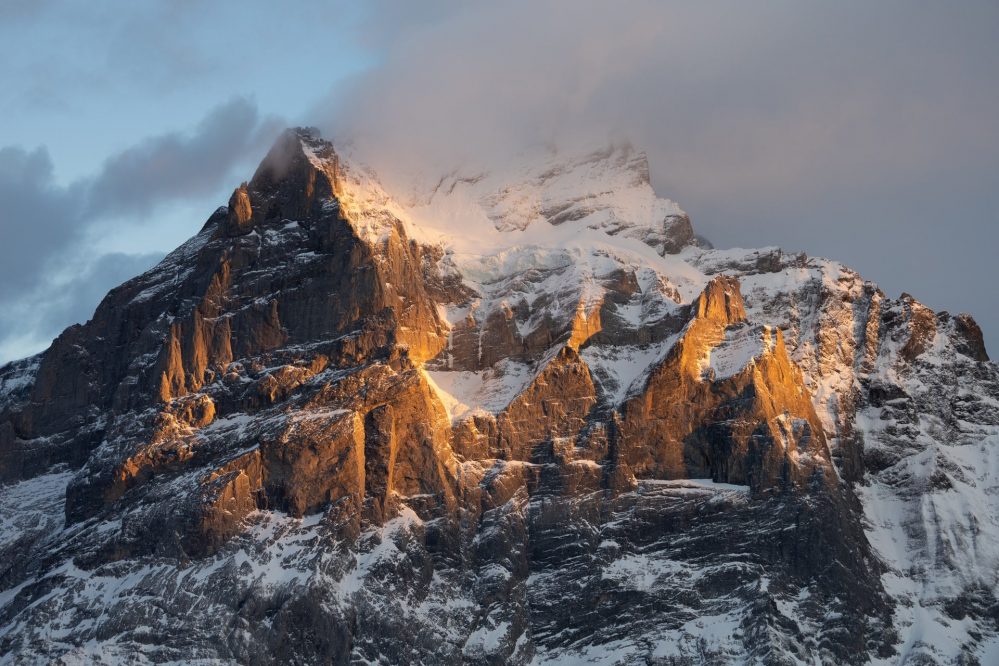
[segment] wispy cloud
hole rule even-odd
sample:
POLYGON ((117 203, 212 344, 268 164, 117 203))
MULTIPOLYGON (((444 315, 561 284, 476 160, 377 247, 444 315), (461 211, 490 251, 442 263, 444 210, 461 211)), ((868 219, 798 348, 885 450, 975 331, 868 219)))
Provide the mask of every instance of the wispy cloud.
POLYGON ((3 205, 4 242, 0 244, 0 362, 38 348, 68 324, 86 320, 105 291, 151 266, 162 253, 153 248, 132 254, 110 252, 94 241, 95 231, 114 217, 117 230, 148 224, 162 206, 205 199, 232 183, 260 156, 284 124, 273 118, 261 117, 253 101, 237 97, 211 111, 192 131, 159 134, 108 158, 96 174, 64 186, 56 183, 52 161, 45 147, 29 150, 15 146, 0 148, 0 201, 3 205))
POLYGON ((543 1, 464 5, 427 16, 401 11, 397 2, 382 2, 367 27, 369 38, 385 51, 380 66, 332 92, 320 114, 333 135, 354 137, 384 172, 434 161, 449 163, 469 158, 491 163, 533 142, 570 143, 623 133, 651 153, 660 181, 676 195, 765 196, 776 189, 813 192, 833 180, 840 185, 872 177, 900 179, 935 168, 933 157, 950 151, 972 166, 987 164, 999 148, 996 116, 999 88, 992 73, 999 67, 999 50, 991 32, 999 23, 999 9, 992 3, 965 3, 961 12, 933 4, 844 2, 831 5, 804 5, 792 2, 745 3, 569 2, 543 1))
POLYGON ((939 309, 969 310, 982 320, 993 347, 999 347, 999 297, 990 285, 991 252, 999 245, 999 50, 999 5, 982 0, 954 6, 908 1, 813 3, 784 1, 687 3, 536 0, 529 2, 437 4, 429 15, 406 11, 407 3, 379 2, 362 39, 384 53, 377 69, 335 89, 316 112, 333 136, 349 136, 378 172, 399 178, 468 160, 494 166, 531 143, 572 144, 625 137, 649 153, 655 189, 686 207, 699 231, 721 246, 779 244, 846 261, 895 294, 906 289, 939 309))
POLYGON ((182 198, 195 198, 213 193, 232 177, 232 168, 258 153, 282 128, 281 122, 274 119, 262 119, 253 103, 244 98, 235 98, 212 110, 191 133, 176 132, 154 136, 109 158, 100 171, 88 184, 85 213, 90 216, 148 213, 157 204, 182 198))

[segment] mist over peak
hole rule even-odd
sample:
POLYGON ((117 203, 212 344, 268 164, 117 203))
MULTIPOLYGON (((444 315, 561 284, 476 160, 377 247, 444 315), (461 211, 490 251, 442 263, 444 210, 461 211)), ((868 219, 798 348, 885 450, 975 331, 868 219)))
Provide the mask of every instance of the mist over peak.
POLYGON ((959 14, 929 5, 846 3, 807 7, 791 2, 699 4, 637 2, 621 7, 585 2, 519 2, 457 7, 443 2, 419 13, 393 2, 380 4, 370 20, 357 26, 358 39, 380 55, 368 70, 336 85, 308 116, 328 136, 347 139, 392 191, 421 191, 454 170, 469 174, 518 164, 518 155, 546 146, 572 152, 579 147, 628 141, 648 153, 654 190, 679 202, 690 214, 700 232, 722 247, 776 244, 846 261, 865 271, 895 295, 908 288, 939 308, 975 311, 990 332, 999 330, 995 296, 972 296, 965 287, 990 281, 987 247, 999 243, 999 225, 992 224, 999 150, 999 88, 992 73, 999 63, 992 30, 999 22, 996 6, 978 2, 959 14), (964 265, 965 269, 928 279, 922 265, 964 265), (951 234, 938 220, 949 219, 963 231, 951 234), (939 192, 959 193, 959 210, 939 192))

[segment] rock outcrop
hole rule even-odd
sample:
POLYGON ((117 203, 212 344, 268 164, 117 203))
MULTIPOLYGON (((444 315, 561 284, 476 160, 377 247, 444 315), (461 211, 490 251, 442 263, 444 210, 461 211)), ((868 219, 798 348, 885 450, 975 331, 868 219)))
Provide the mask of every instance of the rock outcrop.
POLYGON ((615 465, 630 467, 638 476, 664 479, 710 478, 717 482, 747 485, 758 493, 833 476, 825 436, 800 371, 790 362, 780 329, 748 326, 738 280, 725 275, 712 279, 692 306, 692 318, 662 362, 652 368, 643 390, 624 403, 615 465))

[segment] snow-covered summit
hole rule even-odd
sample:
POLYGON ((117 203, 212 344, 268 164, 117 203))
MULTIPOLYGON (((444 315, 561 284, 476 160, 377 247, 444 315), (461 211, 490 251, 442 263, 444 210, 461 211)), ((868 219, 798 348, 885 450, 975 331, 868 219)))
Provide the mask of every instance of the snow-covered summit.
POLYGON ((458 252, 477 250, 500 251, 515 246, 554 246, 585 230, 597 231, 610 238, 639 240, 661 254, 675 253, 695 241, 688 216, 674 201, 658 197, 650 184, 648 157, 628 144, 612 144, 600 149, 573 153, 562 153, 550 150, 522 156, 520 160, 498 169, 458 169, 424 181, 424 185, 390 193, 376 174, 347 149, 333 154, 326 143, 309 136, 303 138, 303 146, 316 166, 328 165, 335 158, 343 177, 343 192, 349 208, 389 212, 403 221, 410 236, 425 243, 442 243, 458 252))
MULTIPOLYGON (((689 219, 675 202, 658 197, 651 187, 647 156, 625 144, 579 154, 551 153, 540 158, 526 159, 514 168, 470 174, 456 172, 444 175, 423 200, 412 207, 414 219, 422 228, 454 235, 456 231, 466 235, 469 230, 448 225, 475 209, 477 222, 501 232, 527 232, 517 242, 529 241, 534 234, 545 236, 546 226, 599 230, 607 235, 638 239, 653 247, 661 254, 677 251, 692 240, 689 219)), ((477 236, 483 231, 477 223, 477 236)))
POLYGON ((46 353, 0 369, 0 561, 13 564, 0 572, 0 661, 119 663, 141 652, 152 663, 347 663, 713 663, 988 664, 999 656, 999 367, 989 362, 973 319, 934 312, 907 296, 894 301, 842 264, 773 248, 712 250, 694 243, 685 214, 650 188, 647 160, 630 146, 536 155, 494 169, 458 169, 415 189, 385 183, 351 153, 307 130, 290 130, 196 236, 147 273, 111 291, 89 323, 66 330, 46 353))

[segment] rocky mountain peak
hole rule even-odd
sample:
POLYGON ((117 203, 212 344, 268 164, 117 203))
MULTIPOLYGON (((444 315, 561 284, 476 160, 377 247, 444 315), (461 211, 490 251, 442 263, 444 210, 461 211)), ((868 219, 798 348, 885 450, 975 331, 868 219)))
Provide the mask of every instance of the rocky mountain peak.
POLYGON ((252 221, 253 211, 246 183, 242 183, 233 193, 229 200, 226 227, 227 232, 232 235, 239 235, 249 232, 252 221))
POLYGON ((728 276, 718 276, 709 281, 704 290, 697 300, 697 317, 707 319, 725 327, 746 321, 746 315, 738 279, 728 276))
POLYGON ((990 360, 984 341, 983 333, 980 327, 971 315, 962 312, 954 318, 958 341, 956 345, 960 352, 979 362, 986 362, 990 360))
POLYGON ((241 234, 249 232, 254 225, 266 220, 296 219, 305 218, 316 213, 315 209, 335 200, 339 179, 338 158, 330 143, 321 139, 315 128, 294 128, 283 131, 259 165, 251 180, 237 188, 230 199, 227 226, 230 233, 241 234))
POLYGON ((686 213, 651 190, 647 160, 631 147, 557 154, 500 170, 449 174, 412 197, 391 192, 354 155, 337 153, 311 129, 285 131, 255 173, 196 235, 148 272, 110 291, 87 324, 68 328, 44 354, 0 367, 0 664, 10 654, 22 661, 115 663, 141 652, 152 663, 203 660, 215 663, 640 663, 982 663, 999 642, 993 574, 999 567, 999 369, 988 361, 974 320, 934 312, 908 295, 897 302, 841 264, 773 248, 716 250, 697 245, 686 213))

